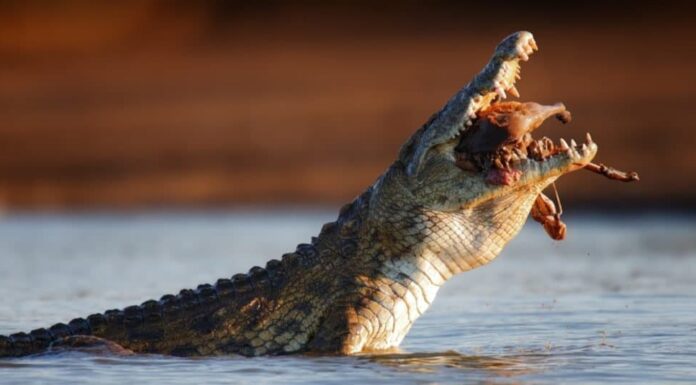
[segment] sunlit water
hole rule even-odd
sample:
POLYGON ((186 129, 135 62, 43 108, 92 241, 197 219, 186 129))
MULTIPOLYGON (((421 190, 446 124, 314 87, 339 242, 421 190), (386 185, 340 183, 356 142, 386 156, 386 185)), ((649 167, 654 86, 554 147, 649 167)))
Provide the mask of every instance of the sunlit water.
MULTIPOLYGON (((402 345, 402 352, 378 356, 340 357, 289 356, 265 358, 236 357, 185 359, 150 355, 128 356, 71 352, 0 361, 0 383, 122 384, 239 383, 259 384, 328 383, 546 383, 696 383, 696 221, 693 217, 664 218, 659 215, 610 218, 589 215, 567 218, 570 233, 566 242, 552 242, 537 224, 531 222, 491 265, 457 276, 442 289, 431 309, 417 321, 402 345)), ((239 272, 278 256, 314 235, 323 223, 335 217, 333 213, 314 211, 257 212, 128 215, 10 216, 0 218, 0 335, 40 327, 111 308, 126 306, 239 272)))

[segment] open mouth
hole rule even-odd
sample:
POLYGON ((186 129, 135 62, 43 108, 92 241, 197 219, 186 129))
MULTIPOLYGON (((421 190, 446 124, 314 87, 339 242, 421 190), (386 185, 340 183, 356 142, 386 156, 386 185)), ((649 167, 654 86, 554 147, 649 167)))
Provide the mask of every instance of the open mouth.
MULTIPOLYGON (((465 170, 481 172, 487 171, 487 181, 492 184, 511 185, 520 178, 522 170, 533 167, 538 169, 543 167, 542 162, 550 165, 569 165, 569 170, 582 168, 589 164, 597 151, 597 146, 588 132, 584 140, 578 144, 574 139, 568 140, 561 138, 555 141, 545 136, 536 140, 528 130, 518 137, 507 134, 511 126, 498 126, 479 120, 474 125, 470 134, 462 137, 455 151, 456 162, 457 166, 465 170), (479 138, 483 135, 488 136, 488 140, 479 138)), ((490 108, 495 109, 497 104, 493 104, 490 108)))
POLYGON ((466 123, 467 128, 460 135, 459 142, 455 149, 456 164, 462 169, 487 173, 486 180, 492 184, 510 185, 519 180, 524 170, 532 168, 545 169, 561 166, 570 170, 585 167, 592 159, 598 150, 589 133, 579 145, 573 140, 568 141, 562 138, 555 142, 546 136, 536 140, 531 133, 550 117, 555 117, 563 123, 568 123, 571 119, 570 113, 562 103, 546 106, 535 103, 506 102, 508 94, 519 98, 520 94, 515 84, 521 77, 521 61, 527 61, 532 53, 539 48, 530 33, 522 32, 505 39, 497 48, 496 53, 484 70, 475 81, 479 81, 483 86, 478 89, 466 123))
POLYGON ((486 180, 492 184, 509 185, 519 180, 523 170, 534 168, 543 170, 544 166, 557 167, 566 167, 570 171, 584 167, 591 161, 598 150, 589 133, 585 137, 584 141, 579 144, 573 139, 569 141, 563 138, 555 141, 545 136, 539 139, 533 137, 532 132, 548 118, 553 116, 564 123, 570 122, 571 116, 562 104, 544 106, 534 103, 505 102, 496 100, 487 108, 479 112, 470 129, 463 134, 455 150, 456 165, 465 170, 486 172, 486 180))
MULTIPOLYGON (((515 85, 521 74, 520 62, 528 60, 529 56, 538 49, 531 33, 523 31, 509 36, 498 45, 491 60, 462 93, 462 98, 452 100, 467 101, 465 120, 458 133, 450 133, 449 139, 457 143, 454 149, 455 164, 463 170, 483 174, 487 184, 511 186, 524 177, 530 182, 547 180, 567 172, 583 168, 615 180, 630 182, 640 180, 636 172, 626 173, 604 165, 591 163, 597 152, 597 146, 588 132, 579 145, 575 140, 560 139, 555 141, 547 137, 535 139, 532 134, 547 118, 554 117, 564 123, 570 122, 571 116, 562 103, 546 106, 531 102, 524 103, 505 100, 509 94, 519 98, 520 94, 515 85)), ((558 193, 553 183, 555 201, 539 192, 531 210, 532 218, 542 224, 548 235, 557 240, 564 239, 567 228, 560 218, 563 211, 558 193)))

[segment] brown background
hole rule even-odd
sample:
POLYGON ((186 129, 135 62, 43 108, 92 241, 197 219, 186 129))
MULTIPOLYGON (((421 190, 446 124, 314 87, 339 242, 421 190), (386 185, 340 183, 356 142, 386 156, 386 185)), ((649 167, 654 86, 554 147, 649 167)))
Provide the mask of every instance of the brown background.
POLYGON ((563 100, 575 116, 571 126, 548 124, 542 132, 552 137, 581 138, 590 130, 601 148, 596 160, 640 172, 643 180, 635 185, 613 183, 585 172, 564 178, 558 186, 567 204, 617 208, 667 207, 688 208, 696 207, 696 140, 694 118, 696 39, 693 12, 677 3, 612 2, 608 5, 505 3, 475 6, 456 2, 404 3, 371 2, 307 3, 248 2, 34 2, 0 2, 0 205, 11 209, 82 208, 126 208, 252 204, 332 203, 349 199, 373 181, 393 159, 403 141, 480 69, 499 40, 517 29, 533 31, 541 49, 523 68, 523 79, 518 83, 523 99, 547 103, 563 100))

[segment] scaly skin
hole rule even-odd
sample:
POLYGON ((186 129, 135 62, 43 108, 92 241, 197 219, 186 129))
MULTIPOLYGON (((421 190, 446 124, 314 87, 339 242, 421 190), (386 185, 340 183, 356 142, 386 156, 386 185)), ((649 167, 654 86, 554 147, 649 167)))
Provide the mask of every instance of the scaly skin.
MULTIPOLYGON (((269 261, 265 268, 255 267, 247 274, 242 274, 172 296, 167 296, 119 311, 115 310, 43 329, 0 338, 0 356, 20 356, 43 351, 50 345, 76 345, 106 340, 136 352, 156 353, 187 356, 231 354, 256 355, 306 352, 345 354, 388 349, 398 346, 417 318, 427 310, 441 285, 454 275, 486 264, 496 257, 508 241, 518 233, 541 191, 561 175, 584 166, 594 157, 597 148, 592 142, 584 149, 562 151, 544 160, 523 157, 512 160, 507 171, 486 166, 464 169, 457 164, 456 146, 480 127, 477 116, 507 93, 517 94, 514 83, 519 71, 519 60, 525 61, 537 46, 529 32, 518 32, 503 40, 483 70, 407 141, 397 159, 375 183, 351 203, 343 207, 336 221, 325 225, 318 236, 281 259, 269 261), (490 175, 514 175, 512 179, 491 179, 490 175)), ((509 135, 513 139, 521 137, 549 115, 543 110, 538 117, 509 135)))

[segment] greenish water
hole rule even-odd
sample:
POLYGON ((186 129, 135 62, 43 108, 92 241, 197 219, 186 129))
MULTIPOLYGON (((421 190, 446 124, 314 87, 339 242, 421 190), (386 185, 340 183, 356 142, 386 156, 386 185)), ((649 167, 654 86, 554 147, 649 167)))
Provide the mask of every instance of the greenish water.
MULTIPOLYGON (((255 384, 334 383, 483 383, 487 384, 696 383, 696 221, 692 217, 664 218, 658 215, 614 218, 587 215, 567 218, 570 233, 566 242, 551 242, 540 227, 533 222, 488 266, 460 275, 445 285, 430 310, 417 321, 398 354, 350 357, 310 357, 298 356, 250 358, 237 357, 185 359, 146 355, 121 357, 83 352, 67 352, 0 361, 0 383, 113 384, 151 384, 246 383, 255 384)), ((0 219, 0 335, 45 326, 110 308, 123 307, 235 273, 277 257, 315 234, 323 223, 334 218, 334 212, 308 211, 283 211, 170 214, 7 216, 0 219)))

